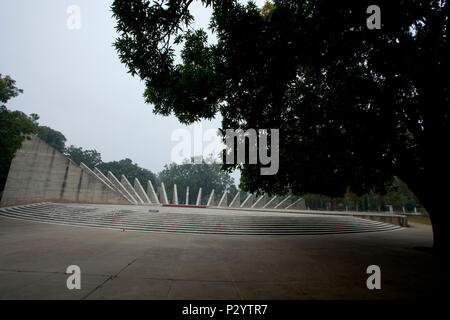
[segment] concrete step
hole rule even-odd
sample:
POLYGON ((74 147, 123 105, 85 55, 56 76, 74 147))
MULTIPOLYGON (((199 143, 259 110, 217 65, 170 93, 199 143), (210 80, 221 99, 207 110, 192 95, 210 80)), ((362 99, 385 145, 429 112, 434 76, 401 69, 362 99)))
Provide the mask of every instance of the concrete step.
POLYGON ((262 214, 219 214, 197 213, 159 213, 149 212, 144 207, 131 210, 123 209, 116 209, 106 206, 88 206, 69 204, 42 203, 30 205, 0 208, 0 216, 4 217, 30 221, 65 225, 103 228, 133 231, 160 232, 170 232, 204 234, 257 235, 304 235, 337 234, 371 232, 395 230, 401 228, 395 225, 353 217, 318 215, 269 216, 262 214))

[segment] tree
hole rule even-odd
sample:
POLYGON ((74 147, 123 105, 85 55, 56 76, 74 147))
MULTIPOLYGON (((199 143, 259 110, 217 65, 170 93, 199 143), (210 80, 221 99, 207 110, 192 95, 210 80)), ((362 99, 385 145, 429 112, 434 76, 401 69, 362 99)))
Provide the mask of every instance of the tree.
POLYGON ((140 167, 136 164, 132 162, 132 160, 127 158, 119 161, 103 162, 101 158, 101 154, 95 149, 89 150, 83 150, 83 148, 72 145, 65 149, 65 155, 67 156, 78 165, 82 162, 91 169, 97 168, 105 174, 110 170, 120 181, 122 173, 132 185, 134 182, 134 178, 138 178, 144 189, 146 189, 148 180, 151 180, 154 185, 158 184, 159 182, 155 174, 148 170, 140 167))
POLYGON ((411 211, 416 207, 421 206, 417 200, 404 182, 400 180, 396 177, 394 177, 394 181, 392 185, 387 188, 387 192, 388 191, 384 197, 384 201, 395 207, 395 209, 399 211, 404 209, 410 211, 411 211))
POLYGON ((244 188, 249 191, 262 190, 272 193, 290 191, 299 194, 310 192, 336 197, 343 196, 348 189, 358 195, 371 191, 386 192, 385 187, 396 176, 406 183, 430 214, 433 227, 435 249, 443 249, 448 216, 444 202, 445 190, 437 185, 436 180, 448 181, 450 177, 448 159, 434 143, 449 138, 449 46, 448 42, 449 2, 444 0, 419 1, 415 0, 378 1, 382 11, 381 30, 370 30, 366 24, 366 10, 373 2, 363 1, 286 0, 273 2, 273 8, 266 7, 263 13, 252 2, 244 6, 237 1, 214 0, 202 1, 205 5, 212 5, 213 14, 210 26, 217 36, 218 44, 208 44, 203 30, 193 30, 188 26, 192 20, 189 10, 190 0, 115 0, 112 6, 119 36, 115 43, 121 62, 125 64, 132 75, 137 75, 146 82, 145 99, 154 105, 154 112, 165 115, 175 114, 182 123, 191 123, 202 118, 211 118, 219 111, 223 118, 222 129, 233 128, 280 128, 280 170, 275 176, 261 176, 258 165, 235 165, 241 168, 244 188), (180 64, 175 64, 173 43, 183 44, 180 64))
POLYGON ((10 99, 15 97, 24 92, 23 91, 23 90, 16 87, 15 83, 17 82, 11 78, 11 77, 7 75, 3 77, 1 73, 0 75, 0 102, 3 103, 7 103, 10 99))
POLYGON ((234 195, 237 191, 237 190, 234 184, 234 179, 227 173, 221 170, 221 165, 216 163, 209 164, 204 161, 200 164, 190 163, 190 162, 179 164, 172 163, 165 166, 158 176, 162 183, 164 182, 169 199, 173 199, 173 185, 177 184, 178 198, 181 203, 185 203, 185 197, 186 187, 190 187, 189 200, 190 204, 196 203, 199 188, 202 188, 202 204, 206 204, 207 201, 213 189, 215 190, 215 198, 222 196, 223 192, 227 191, 234 195))
POLYGON ((23 90, 17 88, 14 80, 7 76, 3 77, 0 73, 0 158, 0 192, 4 189, 11 162, 16 152, 21 146, 27 134, 35 133, 36 128, 32 120, 25 114, 19 111, 9 111, 3 103, 7 103, 12 98, 23 92, 23 90))
POLYGON ((40 126, 38 122, 40 118, 38 114, 32 113, 29 117, 34 124, 36 128, 36 135, 42 140, 63 154, 65 150, 65 143, 67 140, 65 136, 60 132, 53 129, 47 126, 40 126))
POLYGON ((155 174, 148 170, 140 167, 130 159, 128 158, 119 161, 105 162, 99 163, 97 166, 99 170, 105 173, 110 170, 120 181, 122 173, 129 181, 132 185, 134 182, 134 178, 138 178, 144 189, 146 189, 148 180, 151 180, 153 185, 156 187, 156 184, 158 184, 158 180, 155 174))
POLYGON ((69 147, 65 149, 64 154, 68 157, 78 165, 82 162, 87 166, 92 169, 97 166, 101 164, 102 162, 100 153, 94 149, 92 150, 85 150, 84 151, 82 147, 77 147, 73 145, 70 145, 69 147))
POLYGON ((64 135, 60 132, 53 129, 47 126, 38 126, 37 131, 37 136, 51 146, 60 152, 63 153, 65 149, 65 143, 67 140, 64 135))

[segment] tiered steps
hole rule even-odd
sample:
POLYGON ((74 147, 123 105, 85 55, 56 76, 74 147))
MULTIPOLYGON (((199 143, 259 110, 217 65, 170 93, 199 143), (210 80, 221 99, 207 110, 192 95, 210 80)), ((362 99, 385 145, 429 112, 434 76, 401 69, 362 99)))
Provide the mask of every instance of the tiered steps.
POLYGON ((131 231, 188 233, 197 234, 255 235, 305 235, 338 234, 371 232, 395 230, 401 227, 385 223, 349 216, 335 216, 312 214, 292 214, 286 213, 280 214, 268 212, 252 212, 225 210, 219 210, 214 213, 210 210, 204 209, 155 207, 161 212, 150 212, 149 207, 139 206, 122 206, 44 203, 37 204, 0 208, 0 217, 19 219, 36 222, 50 223, 62 225, 103 228, 131 231))

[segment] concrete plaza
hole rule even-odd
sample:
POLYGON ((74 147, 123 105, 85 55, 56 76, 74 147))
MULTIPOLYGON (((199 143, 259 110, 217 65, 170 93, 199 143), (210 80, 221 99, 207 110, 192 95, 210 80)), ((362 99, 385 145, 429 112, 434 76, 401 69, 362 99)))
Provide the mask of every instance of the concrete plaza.
POLYGON ((333 235, 265 236, 205 235, 126 231, 57 225, 11 219, 0 217, 0 299, 303 299, 396 299, 429 297, 431 293, 432 271, 432 254, 427 250, 432 244, 432 235, 430 226, 418 224, 392 231, 333 235), (381 267, 381 290, 368 290, 366 286, 366 267, 374 264, 381 267), (81 290, 67 290, 66 283, 68 276, 65 272, 68 265, 78 265, 81 269, 81 290))

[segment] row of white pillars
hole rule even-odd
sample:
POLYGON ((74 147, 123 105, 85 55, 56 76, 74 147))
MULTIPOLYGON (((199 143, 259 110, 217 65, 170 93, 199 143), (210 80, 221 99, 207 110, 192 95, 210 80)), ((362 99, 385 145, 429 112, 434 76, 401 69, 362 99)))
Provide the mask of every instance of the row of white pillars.
POLYGON ((241 204, 241 191, 238 191, 234 196, 228 205, 227 200, 228 193, 224 192, 217 205, 217 207, 242 208, 247 208, 282 209, 306 209, 305 202, 304 198, 300 198, 293 202, 292 201, 292 194, 282 198, 278 196, 274 196, 268 199, 267 196, 263 195, 257 197, 253 194, 248 194, 244 201, 241 204))
MULTIPOLYGON (((90 174, 98 178, 104 185, 120 194, 132 204, 170 204, 167 195, 164 183, 161 183, 159 199, 150 180, 147 183, 147 193, 137 178, 134 179, 134 184, 133 186, 123 174, 120 182, 110 170, 106 176, 96 167, 93 171, 81 162, 80 166, 90 174)), ((241 191, 237 191, 229 205, 227 202, 228 193, 225 191, 216 205, 214 198, 216 190, 212 190, 207 201, 206 206, 211 207, 211 206, 235 208, 250 208, 295 209, 306 209, 304 198, 300 198, 293 202, 290 194, 282 200, 278 195, 268 199, 264 194, 256 198, 253 194, 249 194, 241 204, 241 191)), ((177 185, 174 183, 173 190, 172 204, 177 205, 179 204, 177 185)), ((199 188, 195 204, 198 206, 202 205, 202 188, 199 188)), ((189 206, 189 186, 187 186, 185 204, 189 206)))
POLYGON ((94 176, 106 186, 112 190, 116 191, 120 194, 132 204, 161 204, 158 200, 154 189, 152 184, 150 180, 148 180, 147 189, 147 194, 145 191, 140 182, 136 177, 134 180, 134 187, 123 174, 120 181, 115 175, 109 170, 106 177, 98 168, 94 168, 94 172, 82 162, 79 166, 90 174, 94 176))

